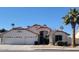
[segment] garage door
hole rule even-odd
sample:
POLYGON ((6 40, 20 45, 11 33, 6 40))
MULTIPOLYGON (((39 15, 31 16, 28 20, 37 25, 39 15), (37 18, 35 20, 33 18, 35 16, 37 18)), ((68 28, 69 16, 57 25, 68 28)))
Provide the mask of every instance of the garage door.
POLYGON ((29 44, 29 45, 33 45, 36 40, 37 42, 37 38, 34 37, 30 38, 24 39, 24 41, 26 45, 29 44))
POLYGON ((19 44, 24 44, 24 40, 19 38, 4 38, 3 40, 3 44, 16 44, 14 45, 19 44))
POLYGON ((34 37, 35 38, 26 38, 28 39, 20 38, 3 38, 3 42, 2 40, 3 44, 7 44, 20 45, 33 45, 35 41, 36 41, 38 40, 34 37))

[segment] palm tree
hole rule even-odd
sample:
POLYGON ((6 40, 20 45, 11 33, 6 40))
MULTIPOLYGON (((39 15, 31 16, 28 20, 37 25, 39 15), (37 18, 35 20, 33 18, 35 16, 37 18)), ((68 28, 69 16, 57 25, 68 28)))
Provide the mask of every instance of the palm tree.
POLYGON ((72 47, 75 47, 76 46, 75 41, 75 29, 77 24, 79 24, 79 11, 75 8, 71 9, 70 9, 69 13, 63 17, 64 21, 64 22, 66 25, 71 24, 72 28, 72 33, 73 31, 72 38, 72 47))

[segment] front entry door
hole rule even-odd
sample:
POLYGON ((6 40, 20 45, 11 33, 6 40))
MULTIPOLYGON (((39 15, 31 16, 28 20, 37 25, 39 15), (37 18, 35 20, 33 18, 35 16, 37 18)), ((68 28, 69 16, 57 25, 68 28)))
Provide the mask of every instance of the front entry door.
POLYGON ((48 44, 49 43, 49 39, 45 37, 47 37, 48 31, 46 34, 46 31, 40 31, 40 37, 39 38, 40 44, 48 44))

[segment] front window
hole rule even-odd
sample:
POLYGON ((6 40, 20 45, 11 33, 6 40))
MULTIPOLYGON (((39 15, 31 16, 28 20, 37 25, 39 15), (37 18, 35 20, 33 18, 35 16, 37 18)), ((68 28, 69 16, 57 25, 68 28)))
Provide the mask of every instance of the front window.
POLYGON ((62 35, 56 35, 55 38, 55 42, 60 41, 62 41, 62 35))

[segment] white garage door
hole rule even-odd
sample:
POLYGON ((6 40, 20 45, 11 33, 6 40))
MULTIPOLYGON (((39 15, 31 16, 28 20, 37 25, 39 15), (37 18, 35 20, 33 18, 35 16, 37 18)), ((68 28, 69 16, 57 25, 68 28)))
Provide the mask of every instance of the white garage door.
POLYGON ((21 45, 25 45, 25 44, 29 45, 33 45, 34 43, 37 39, 35 37, 33 38, 26 38, 28 39, 20 38, 3 38, 3 44, 10 44, 21 45))
POLYGON ((37 38, 33 37, 35 38, 30 38, 24 39, 25 44, 30 44, 28 45, 34 44, 35 41, 37 41, 37 38))

